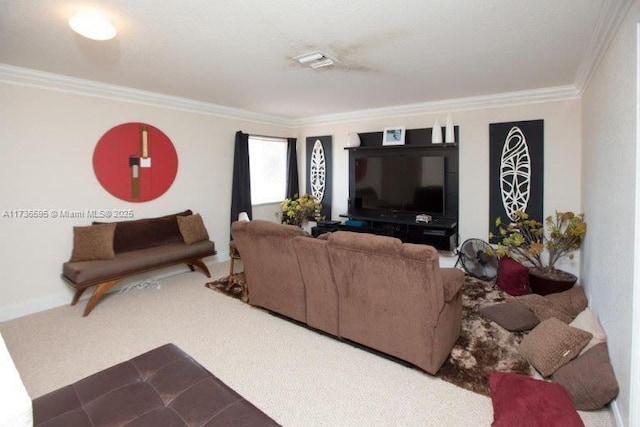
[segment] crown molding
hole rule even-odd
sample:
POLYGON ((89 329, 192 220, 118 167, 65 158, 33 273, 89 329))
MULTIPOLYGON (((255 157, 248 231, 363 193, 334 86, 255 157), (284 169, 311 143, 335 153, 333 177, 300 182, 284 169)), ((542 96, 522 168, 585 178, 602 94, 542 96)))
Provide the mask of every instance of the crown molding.
POLYGON ((258 113, 242 109, 204 102, 121 86, 108 84, 51 73, 3 64, 0 64, 0 82, 9 84, 32 87, 80 95, 134 103, 214 116, 228 118, 240 119, 258 123, 290 127, 290 119, 281 117, 258 113))
POLYGON ((361 110, 343 113, 317 116, 291 120, 291 126, 298 127, 312 125, 323 125, 366 120, 393 116, 397 117, 454 111, 464 111, 491 108, 495 108, 537 103, 565 101, 579 98, 580 94, 577 88, 572 85, 556 87, 496 94, 490 95, 452 99, 430 102, 401 105, 381 108, 361 110))
POLYGON ((632 4, 635 0, 606 0, 601 6, 598 19, 581 64, 578 70, 574 84, 579 91, 581 96, 588 85, 591 79, 617 32, 632 4))
POLYGON ((130 88, 13 66, 0 63, 0 82, 9 84, 40 88, 74 94, 134 103, 220 117, 238 119, 265 124, 277 125, 293 129, 311 125, 322 125, 365 120, 393 116, 408 116, 448 111, 459 111, 502 107, 536 103, 562 101, 578 98, 581 92, 571 85, 474 97, 460 98, 371 109, 367 109, 335 114, 314 116, 297 119, 268 115, 251 111, 130 88))

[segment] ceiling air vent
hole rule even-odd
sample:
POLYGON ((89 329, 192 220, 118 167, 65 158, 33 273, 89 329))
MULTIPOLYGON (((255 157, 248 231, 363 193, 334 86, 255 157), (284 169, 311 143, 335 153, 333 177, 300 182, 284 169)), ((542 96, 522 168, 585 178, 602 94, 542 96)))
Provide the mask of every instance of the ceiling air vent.
POLYGON ((303 65, 307 65, 314 69, 332 65, 335 61, 327 55, 318 51, 314 52, 308 53, 294 57, 293 59, 297 61, 303 65))

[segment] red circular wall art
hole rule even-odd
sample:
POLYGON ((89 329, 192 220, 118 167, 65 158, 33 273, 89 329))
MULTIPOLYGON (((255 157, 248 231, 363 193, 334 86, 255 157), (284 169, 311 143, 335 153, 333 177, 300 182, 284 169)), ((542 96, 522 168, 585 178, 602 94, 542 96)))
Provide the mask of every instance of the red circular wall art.
POLYGON ((105 133, 100 139, 96 145, 93 156, 93 166, 96 177, 102 186, 112 195, 123 200, 133 202, 145 202, 155 199, 163 194, 170 188, 177 174, 178 163, 177 154, 171 141, 164 133, 155 127, 144 123, 126 123, 114 127, 105 133))

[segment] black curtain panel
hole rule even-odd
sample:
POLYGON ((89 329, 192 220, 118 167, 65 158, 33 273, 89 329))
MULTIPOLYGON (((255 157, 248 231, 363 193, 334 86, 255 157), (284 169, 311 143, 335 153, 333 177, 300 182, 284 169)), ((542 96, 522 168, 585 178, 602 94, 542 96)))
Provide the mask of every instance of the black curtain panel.
POLYGON ((287 171, 286 190, 285 197, 289 199, 294 199, 295 195, 299 195, 298 164, 297 157, 297 138, 287 138, 288 147, 287 148, 287 171))
MULTIPOLYGON (((494 236, 498 235, 495 225, 495 219, 499 216, 504 224, 511 221, 513 213, 519 210, 526 212, 530 218, 543 222, 544 146, 544 120, 539 120, 490 124, 490 197, 489 230, 494 236)), ((497 243, 501 239, 494 237, 490 243, 497 243)))
POLYGON ((246 212, 251 220, 253 218, 252 213, 250 174, 248 141, 249 135, 238 131, 235 138, 234 164, 233 169, 232 194, 231 209, 230 217, 231 223, 237 220, 239 213, 246 212))
POLYGON ((322 209, 321 214, 327 220, 331 220, 332 188, 332 136, 306 137, 306 164, 307 168, 306 187, 307 193, 315 196, 322 203, 322 209))

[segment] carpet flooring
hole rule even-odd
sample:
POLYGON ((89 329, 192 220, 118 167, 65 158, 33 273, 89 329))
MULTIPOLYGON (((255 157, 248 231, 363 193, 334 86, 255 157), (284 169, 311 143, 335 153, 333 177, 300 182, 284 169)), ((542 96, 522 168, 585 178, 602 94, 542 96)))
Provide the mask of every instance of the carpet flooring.
MULTIPOLYGON (((437 373, 437 377, 463 388, 487 396, 491 396, 486 374, 493 371, 510 372, 532 376, 536 373, 534 369, 516 350, 523 337, 523 333, 513 333, 508 331, 482 316, 479 311, 483 307, 505 301, 505 293, 493 283, 467 276, 463 285, 463 303, 462 330, 449 358, 437 373)), ((243 289, 237 284, 227 290, 229 275, 205 284, 209 288, 234 298, 241 299, 243 289)), ((234 282, 245 282, 244 273, 236 273, 233 278, 234 282)))
MULTIPOLYGON (((82 317, 85 301, 73 307, 67 305, 0 323, 0 330, 30 396, 34 398, 166 343, 173 342, 240 394, 284 426, 488 426, 494 421, 491 399, 408 367, 309 330, 202 286, 208 281, 201 273, 185 271, 160 280, 159 285, 106 295, 88 317, 82 317)), ((609 411, 579 412, 588 427, 610 427, 614 425, 609 411)), ((212 277, 222 277, 229 272, 229 262, 209 264, 212 277)))

